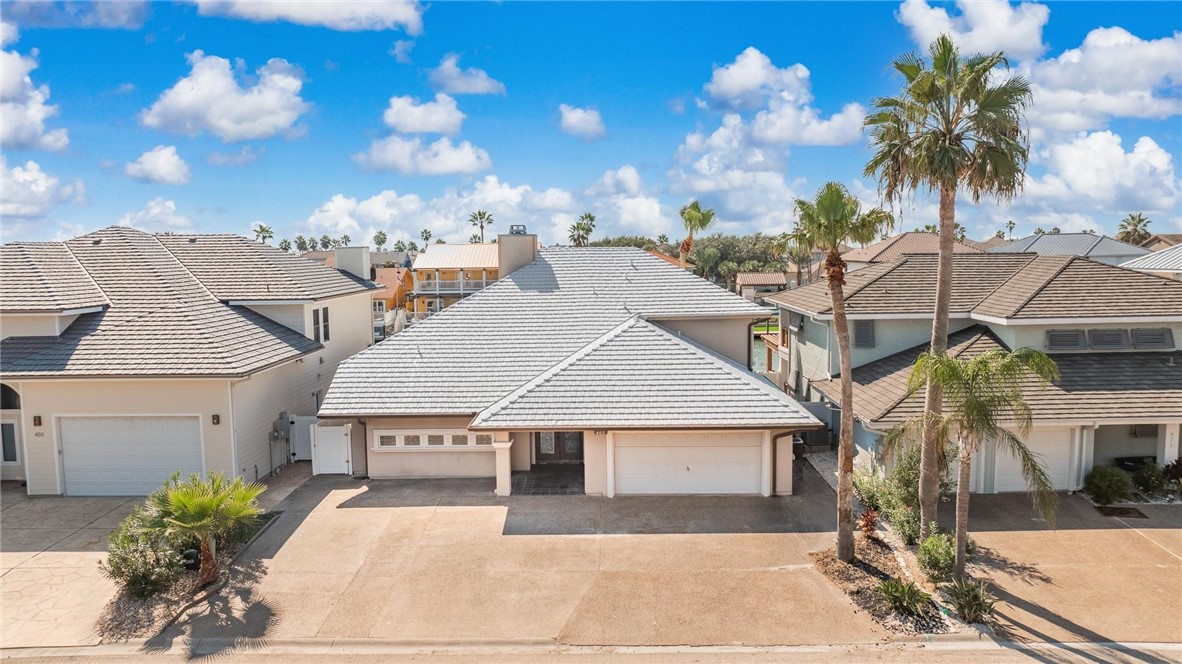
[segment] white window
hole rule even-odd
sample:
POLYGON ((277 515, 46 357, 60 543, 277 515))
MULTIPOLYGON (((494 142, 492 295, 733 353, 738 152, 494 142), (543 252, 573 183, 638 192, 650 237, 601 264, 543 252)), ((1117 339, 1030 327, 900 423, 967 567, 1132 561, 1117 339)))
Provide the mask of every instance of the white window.
POLYGON ((383 300, 374 300, 372 304, 373 312, 378 313, 384 313, 386 310, 386 302, 383 300))
POLYGON ((399 449, 448 449, 452 448, 471 449, 481 445, 490 446, 494 437, 490 434, 473 434, 465 430, 376 430, 374 434, 374 448, 382 450, 399 449))

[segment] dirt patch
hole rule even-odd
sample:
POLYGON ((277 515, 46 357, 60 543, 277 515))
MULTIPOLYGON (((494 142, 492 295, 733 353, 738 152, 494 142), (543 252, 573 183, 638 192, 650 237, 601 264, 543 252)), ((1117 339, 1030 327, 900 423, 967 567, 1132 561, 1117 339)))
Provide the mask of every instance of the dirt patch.
POLYGON ((906 578, 893 551, 889 545, 876 538, 869 539, 858 536, 855 545, 855 559, 852 564, 836 560, 834 548, 809 553, 818 570, 837 585, 861 608, 869 613, 875 621, 896 634, 937 634, 957 631, 934 604, 929 601, 920 616, 907 616, 896 613, 877 591, 879 584, 885 580, 898 577, 906 578))

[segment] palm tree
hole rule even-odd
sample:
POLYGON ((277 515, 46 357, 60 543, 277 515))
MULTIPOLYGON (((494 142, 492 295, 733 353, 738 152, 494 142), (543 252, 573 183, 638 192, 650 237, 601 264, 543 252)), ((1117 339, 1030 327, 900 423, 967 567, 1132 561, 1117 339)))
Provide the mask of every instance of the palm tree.
POLYGON ((478 233, 473 233, 469 239, 469 243, 481 243, 481 237, 478 233))
POLYGON ((429 229, 423 228, 420 233, 420 237, 425 245, 429 244, 433 234, 429 229))
POLYGON ((1127 215, 1125 219, 1120 222, 1116 239, 1132 244, 1139 245, 1149 239, 1150 235, 1148 227, 1152 220, 1147 218, 1141 213, 1127 215))
POLYGON ((478 210, 470 215, 469 222, 473 227, 479 227, 480 239, 480 243, 484 243, 485 239, 485 226, 493 224, 493 218, 491 214, 484 210, 478 210))
POLYGON ((254 229, 255 240, 265 243, 273 238, 273 232, 270 227, 258 221, 254 229))
POLYGON ((309 251, 309 240, 300 234, 295 237, 295 245, 298 252, 302 254, 309 251))
POLYGON ((228 483, 221 473, 213 472, 205 480, 195 474, 182 483, 176 474, 163 489, 150 496, 149 502, 166 533, 174 539, 198 539, 200 549, 200 566, 197 585, 204 587, 217 580, 216 539, 226 533, 254 522, 263 513, 256 500, 267 488, 259 483, 246 484, 240 476, 228 483))
POLYGON ((805 272, 811 270, 811 265, 813 258, 811 249, 807 249, 796 246, 791 246, 785 255, 786 259, 795 267, 796 273, 796 286, 801 285, 805 272))
POLYGON ((1007 230, 1009 239, 1013 239, 1013 233, 1015 229, 1016 225, 1013 220, 1009 220, 1006 224, 1006 228, 1007 230))
POLYGON ((573 223, 569 228, 569 232, 568 239, 572 246, 577 247, 586 247, 589 238, 590 230, 584 222, 580 220, 573 223))
POLYGON ((403 240, 397 240, 392 248, 396 252, 403 252, 407 251, 407 243, 403 240))
POLYGON ((716 270, 719 276, 725 280, 727 290, 733 290, 736 276, 739 271, 739 265, 733 261, 728 260, 720 262, 716 270))
MULTIPOLYGON (((1027 348, 1020 348, 1012 352, 994 349, 968 359, 927 351, 920 355, 909 378, 908 395, 914 394, 928 384, 939 383, 944 397, 944 414, 930 418, 944 440, 954 438, 957 446, 958 475, 956 493, 956 578, 965 578, 965 572, 972 459, 983 440, 989 439, 1017 459, 1036 506, 1050 525, 1054 525, 1057 502, 1053 484, 1039 458, 1016 434, 1002 426, 1001 422, 1008 419, 1021 436, 1027 435, 1031 425, 1031 410, 1024 397, 1022 387, 1035 380, 1042 389, 1060 377, 1055 362, 1042 352, 1027 348)), ((917 430, 926 430, 922 415, 893 429, 887 437, 888 450, 903 438, 911 437, 917 430)))
POLYGON ((669 237, 665 234, 660 234, 657 238, 657 244, 663 247, 669 244, 669 237))
POLYGON ((419 250, 419 248, 416 242, 412 241, 411 240, 408 244, 408 250, 414 252, 420 251, 419 250))
POLYGON ((286 253, 290 253, 292 246, 292 242, 284 237, 278 244, 278 248, 282 251, 286 253))
POLYGON ((379 252, 384 251, 384 247, 388 240, 387 234, 384 231, 380 230, 374 233, 373 240, 375 246, 379 252))
POLYGON ((340 246, 348 246, 351 241, 351 237, 347 234, 343 234, 340 240, 340 246))
POLYGON ((821 188, 813 201, 796 199, 795 206, 799 222, 791 238, 794 245, 805 251, 820 249, 827 254, 822 266, 828 282, 840 358, 841 400, 838 460, 837 559, 849 563, 854 557, 853 520, 852 506, 853 492, 853 391, 851 373, 849 330, 844 304, 845 262, 840 255, 842 244, 867 241, 878 236, 881 229, 893 227, 893 217, 879 207, 863 213, 859 202, 840 183, 830 182, 821 188))
POLYGON ((326 234, 325 234, 320 237, 319 242, 321 250, 327 251, 329 249, 333 246, 333 239, 326 234))
POLYGON ((680 243, 680 268, 685 269, 687 265, 687 260, 693 248, 693 233, 703 231, 713 223, 715 212, 711 209, 702 210, 698 201, 695 200, 680 209, 680 214, 688 236, 680 243))
MULTIPOLYGON (((936 292, 930 349, 937 354, 946 350, 951 291, 956 194, 962 187, 976 203, 984 194, 1008 201, 1022 188, 1028 156, 1027 138, 1023 126, 1023 111, 1033 98, 1029 82, 1022 76, 998 76, 993 73, 1000 65, 1009 68, 1005 53, 977 54, 963 58, 949 36, 943 34, 929 46, 930 63, 914 53, 902 55, 891 64, 905 79, 899 96, 874 99, 874 109, 865 119, 875 150, 863 174, 877 177, 881 193, 890 201, 901 201, 909 193, 923 186, 928 192, 938 190, 940 231, 936 292)), ((930 426, 922 446, 920 483, 921 535, 925 537, 936 514, 939 493, 937 457, 941 443, 930 426)), ((942 402, 938 384, 932 383, 926 389, 924 413, 940 414, 942 402)))
POLYGON ((584 212, 577 220, 585 225, 587 232, 587 239, 589 242, 590 236, 594 231, 596 222, 596 216, 590 212, 584 212))
POLYGON ((713 281, 721 261, 721 255, 718 249, 710 246, 703 246, 698 248, 693 252, 692 259, 695 265, 694 272, 699 276, 705 279, 713 281))

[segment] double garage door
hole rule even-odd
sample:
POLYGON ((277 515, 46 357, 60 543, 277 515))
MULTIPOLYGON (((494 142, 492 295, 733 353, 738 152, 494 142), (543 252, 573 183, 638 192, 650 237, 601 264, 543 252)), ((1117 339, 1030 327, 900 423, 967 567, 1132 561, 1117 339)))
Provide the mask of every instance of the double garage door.
MULTIPOLYGON (((1073 431, 1069 428, 1036 428, 1031 429, 1025 440, 1026 446, 1033 452, 1039 456, 1056 490, 1070 490, 1070 456, 1073 431)), ((1024 492, 1029 490, 1022 474, 1019 462, 1008 450, 999 446, 996 452, 994 485, 996 492, 1024 492)))
POLYGON ((761 494, 762 462, 762 432, 675 432, 671 433, 614 433, 615 494, 761 494))
POLYGON ((145 495, 160 486, 174 472, 179 470, 184 475, 203 472, 200 424, 199 417, 62 417, 59 424, 65 491, 66 495, 145 495))

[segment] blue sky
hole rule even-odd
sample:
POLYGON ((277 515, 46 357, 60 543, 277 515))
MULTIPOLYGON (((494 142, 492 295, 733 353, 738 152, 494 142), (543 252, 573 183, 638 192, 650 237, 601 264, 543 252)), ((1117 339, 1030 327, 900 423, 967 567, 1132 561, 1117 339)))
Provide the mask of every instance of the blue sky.
MULTIPOLYGON (((477 207, 493 211, 498 229, 524 222, 547 242, 565 241, 565 228, 584 210, 598 215, 597 236, 626 233, 679 235, 677 208, 694 197, 717 209, 720 231, 777 233, 791 228, 793 198, 810 195, 828 179, 845 183, 868 204, 878 204, 874 182, 860 176, 869 152, 858 126, 873 97, 898 90, 888 65, 894 57, 949 31, 965 51, 1004 50, 1037 90, 1028 119, 1033 151, 1025 192, 1010 205, 962 203, 957 213, 972 235, 986 237, 1012 217, 1020 234, 1036 227, 1112 232, 1125 213, 1146 212, 1159 232, 1182 232, 1182 34, 1182 12, 1172 3, 852 3, 286 3, 201 2, 193 3, 4 3, 3 240, 61 239, 119 222, 155 231, 248 232, 254 223, 267 223, 279 237, 347 233, 356 241, 382 228, 393 238, 416 238, 422 227, 451 242, 466 241, 472 230, 464 220, 477 207)), ((932 223, 937 209, 922 193, 899 210, 904 229, 932 223)))

